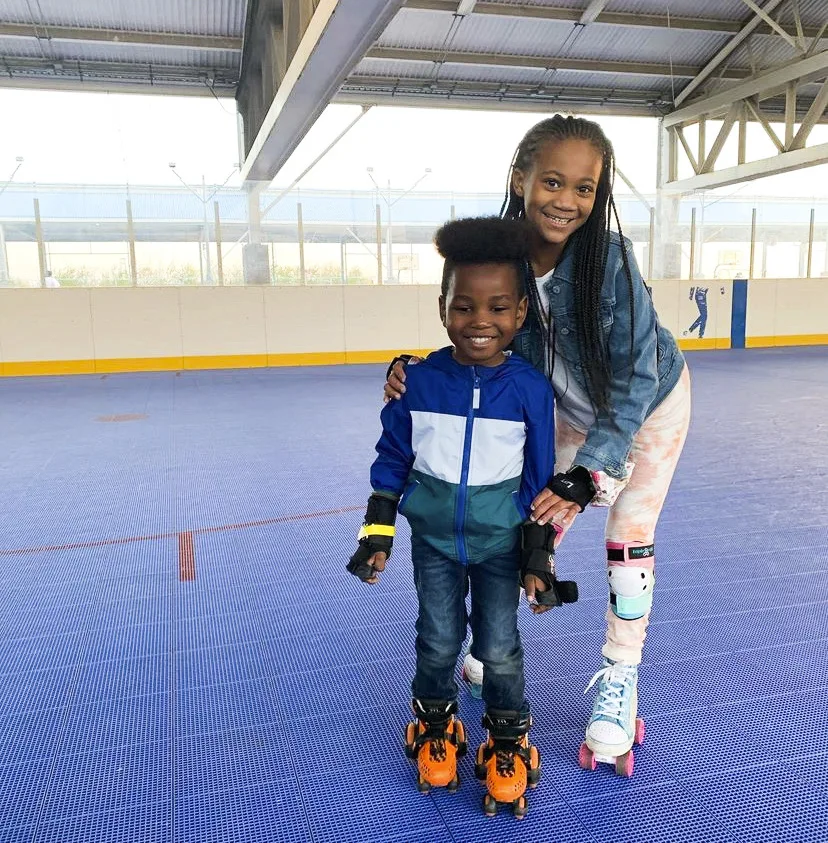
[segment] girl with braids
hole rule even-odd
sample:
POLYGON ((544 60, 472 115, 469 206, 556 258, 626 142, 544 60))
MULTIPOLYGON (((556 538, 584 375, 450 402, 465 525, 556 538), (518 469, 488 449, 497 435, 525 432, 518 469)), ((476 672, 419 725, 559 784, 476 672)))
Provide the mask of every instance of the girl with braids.
MULTIPOLYGON (((661 327, 627 239, 623 238, 612 193, 615 165, 612 147, 598 123, 558 114, 535 125, 521 141, 512 162, 502 216, 527 221, 531 229, 530 259, 525 268, 529 305, 526 321, 512 342, 513 350, 530 361, 551 380, 556 399, 556 476, 534 501, 531 519, 540 524, 553 522, 565 531, 587 504, 609 508, 605 532, 609 594, 603 663, 587 687, 597 686, 595 702, 580 755, 581 766, 594 768, 596 761, 616 761, 616 770, 629 776, 633 770, 632 745, 643 737, 643 721, 637 721, 637 680, 654 588, 654 531, 685 440, 690 416, 690 380, 685 361, 672 335, 661 327)), ((404 361, 397 360, 389 373, 385 399, 397 398, 405 389, 404 361)))

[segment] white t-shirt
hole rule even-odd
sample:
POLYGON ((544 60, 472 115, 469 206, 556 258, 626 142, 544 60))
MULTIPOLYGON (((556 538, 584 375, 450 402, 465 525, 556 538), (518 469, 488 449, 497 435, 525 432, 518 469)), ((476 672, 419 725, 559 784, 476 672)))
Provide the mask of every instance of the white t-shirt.
MULTIPOLYGON (((595 413, 587 393, 571 375, 570 368, 556 348, 553 355, 554 365, 550 378, 556 398, 556 409, 561 418, 578 431, 586 433, 595 421, 595 413)), ((555 340, 554 321, 549 311, 549 300, 544 287, 545 282, 551 278, 554 272, 554 268, 545 275, 536 279, 539 296, 544 312, 550 323, 550 342, 555 340)))

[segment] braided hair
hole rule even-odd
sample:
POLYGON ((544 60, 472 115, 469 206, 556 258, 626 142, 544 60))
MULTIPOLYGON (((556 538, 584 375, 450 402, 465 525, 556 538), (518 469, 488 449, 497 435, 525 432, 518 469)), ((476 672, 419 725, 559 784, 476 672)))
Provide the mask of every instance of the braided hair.
MULTIPOLYGON (((509 179, 501 213, 505 219, 525 219, 524 199, 516 193, 513 183, 515 169, 527 174, 535 164, 539 150, 546 143, 569 140, 583 140, 593 145, 602 157, 601 173, 596 187, 594 206, 588 218, 571 237, 566 247, 574 249, 575 308, 580 361, 585 373, 589 396, 596 409, 607 411, 609 402, 608 391, 612 374, 608 352, 604 342, 600 310, 600 303, 610 241, 611 219, 613 217, 620 235, 621 227, 612 193, 615 174, 615 159, 611 143, 597 123, 580 118, 556 114, 551 118, 543 120, 530 129, 517 147, 509 172, 509 179)), ((547 349, 551 346, 550 328, 542 308, 530 261, 528 290, 530 306, 543 330, 547 349)), ((622 241, 622 259, 630 290, 630 347, 632 353, 634 331, 633 282, 627 253, 622 241)))

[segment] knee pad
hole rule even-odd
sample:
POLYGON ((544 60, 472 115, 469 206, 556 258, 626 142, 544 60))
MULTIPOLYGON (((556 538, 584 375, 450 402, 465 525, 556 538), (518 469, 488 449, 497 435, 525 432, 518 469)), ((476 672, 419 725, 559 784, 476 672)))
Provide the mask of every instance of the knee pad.
POLYGON ((655 581, 653 573, 654 561, 654 544, 607 542, 608 580, 610 591, 610 606, 616 616, 625 620, 635 620, 643 617, 649 612, 652 605, 652 595, 655 581))

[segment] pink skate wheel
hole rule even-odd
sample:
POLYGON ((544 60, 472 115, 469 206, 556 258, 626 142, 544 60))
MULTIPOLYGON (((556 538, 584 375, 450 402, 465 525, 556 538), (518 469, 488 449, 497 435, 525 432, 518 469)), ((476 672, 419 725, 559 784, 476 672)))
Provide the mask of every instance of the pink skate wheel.
POLYGON ((579 765, 582 769, 594 771, 597 766, 597 762, 592 751, 584 741, 580 746, 578 759, 579 765))
POLYGON ((632 749, 626 753, 616 758, 615 766, 617 775, 626 777, 630 777, 633 775, 634 765, 634 755, 632 749))
POLYGON ((641 718, 636 718, 634 741, 635 745, 639 745, 643 744, 645 735, 645 721, 641 718))

